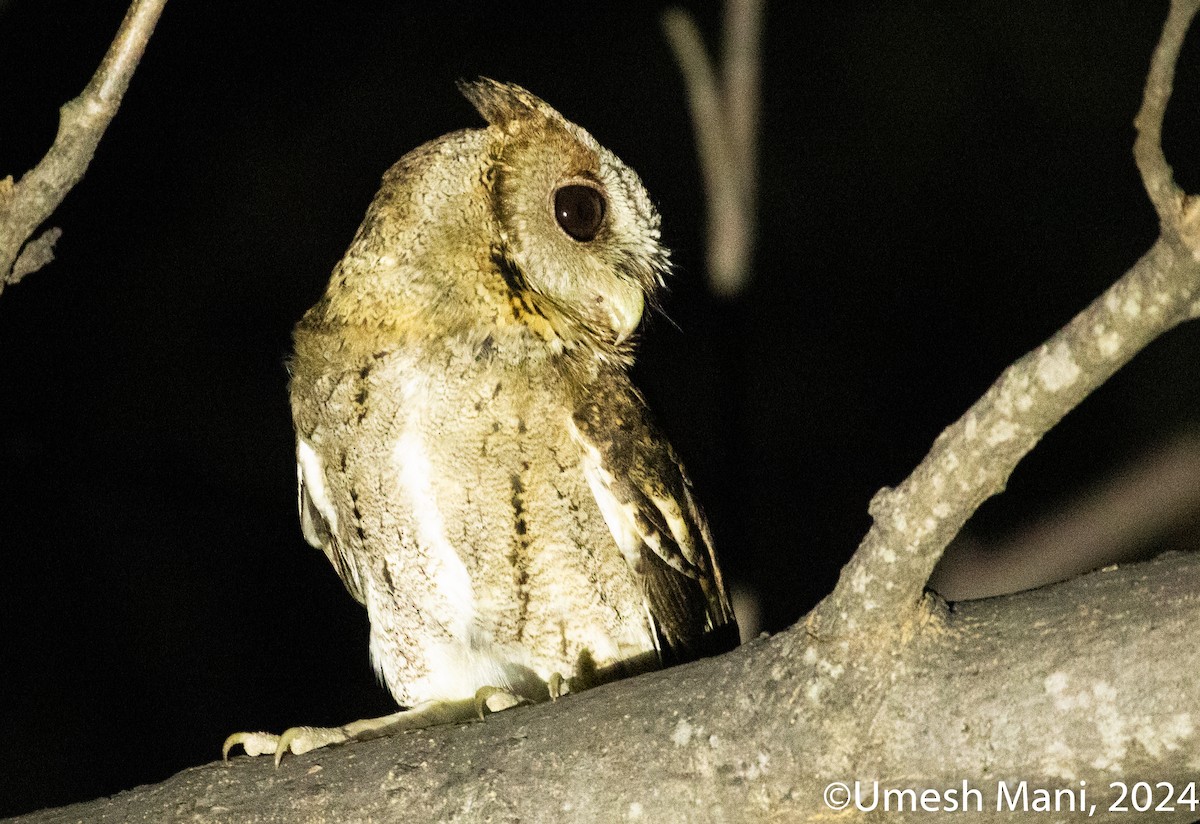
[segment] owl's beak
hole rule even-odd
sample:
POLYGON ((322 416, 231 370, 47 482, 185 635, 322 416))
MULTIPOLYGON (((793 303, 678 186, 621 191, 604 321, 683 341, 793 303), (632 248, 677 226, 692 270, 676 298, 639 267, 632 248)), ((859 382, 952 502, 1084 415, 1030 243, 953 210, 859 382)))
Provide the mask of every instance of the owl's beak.
POLYGON ((626 341, 636 330, 640 323, 644 309, 644 297, 640 289, 634 288, 625 290, 613 299, 607 302, 606 307, 609 316, 610 324, 616 335, 616 344, 619 345, 626 341))

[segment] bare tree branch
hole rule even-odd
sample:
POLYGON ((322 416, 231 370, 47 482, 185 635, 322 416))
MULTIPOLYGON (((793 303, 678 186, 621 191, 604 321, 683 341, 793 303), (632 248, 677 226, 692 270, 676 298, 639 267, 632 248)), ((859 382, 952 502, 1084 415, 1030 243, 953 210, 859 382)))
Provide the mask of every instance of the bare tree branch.
MULTIPOLYGON (((723 96, 727 109, 729 140, 734 152, 735 173, 744 208, 749 211, 751 236, 753 232, 754 197, 756 178, 756 151, 758 139, 761 89, 761 56, 760 41, 763 24, 763 0, 727 0, 724 14, 723 72, 723 96)), ((747 252, 744 265, 748 268, 752 263, 747 252)))
POLYGON ((61 107, 58 133, 54 143, 40 163, 14 184, 10 176, 0 181, 0 290, 51 260, 53 243, 58 237, 44 232, 38 239, 36 248, 22 256, 26 242, 57 208, 70 190, 81 180, 109 123, 115 115, 164 5, 167 0, 134 0, 99 68, 80 96, 61 107), (20 256, 22 265, 14 267, 20 256))
POLYGON ((1153 55, 1144 91, 1142 105, 1134 120, 1137 135, 1134 146, 1134 157, 1148 195, 1158 214, 1162 230, 1167 231, 1177 225, 1183 193, 1175 184, 1161 145, 1162 126, 1165 112, 1173 87, 1175 65, 1192 18, 1195 12, 1195 4, 1186 1, 1172 0, 1168 17, 1153 55))
POLYGON ((1193 316, 1200 293, 1200 235, 1194 230, 1196 210, 1177 195, 1160 148, 1152 152, 1147 141, 1157 141, 1171 89, 1174 59, 1200 0, 1175 0, 1153 59, 1137 124, 1140 133, 1134 151, 1147 189, 1160 213, 1161 235, 1151 249, 1122 278, 1045 343, 1010 366, 976 404, 940 435, 919 467, 895 489, 883 488, 870 503, 873 525, 842 573, 834 593, 809 617, 810 631, 836 635, 893 628, 918 615, 917 607, 928 578, 947 545, 984 500, 1002 491, 1015 466, 1053 426, 1139 351, 1164 332, 1193 316))
POLYGON ((26 275, 37 271, 54 260, 54 246, 62 235, 62 230, 56 226, 44 231, 35 239, 25 244, 14 264, 7 283, 14 284, 19 283, 26 275))
POLYGON ((693 17, 679 8, 668 9, 662 16, 663 29, 680 65, 688 93, 701 169, 704 176, 708 214, 707 229, 707 255, 710 287, 720 296, 729 297, 738 294, 748 281, 753 261, 755 228, 756 176, 761 71, 760 40, 764 0, 726 0, 721 73, 715 71, 693 17))

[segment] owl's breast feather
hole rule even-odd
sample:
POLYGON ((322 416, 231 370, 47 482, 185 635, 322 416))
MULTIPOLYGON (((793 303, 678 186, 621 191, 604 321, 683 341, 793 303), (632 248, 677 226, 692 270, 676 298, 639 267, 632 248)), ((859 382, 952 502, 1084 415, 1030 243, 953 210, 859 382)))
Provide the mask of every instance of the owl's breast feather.
POLYGON ((571 437, 571 397, 558 371, 515 368, 501 358, 446 365, 446 360, 408 350, 378 360, 362 379, 366 386, 345 393, 364 400, 362 418, 339 428, 350 447, 345 472, 329 483, 354 486, 356 507, 374 490, 374 517, 363 517, 362 535, 344 523, 343 536, 358 546, 367 578, 373 658, 388 684, 411 699, 469 695, 480 686, 513 686, 532 674, 543 680, 556 672, 569 678, 582 654, 600 666, 655 649, 638 581, 616 544, 583 471, 581 451, 571 437))

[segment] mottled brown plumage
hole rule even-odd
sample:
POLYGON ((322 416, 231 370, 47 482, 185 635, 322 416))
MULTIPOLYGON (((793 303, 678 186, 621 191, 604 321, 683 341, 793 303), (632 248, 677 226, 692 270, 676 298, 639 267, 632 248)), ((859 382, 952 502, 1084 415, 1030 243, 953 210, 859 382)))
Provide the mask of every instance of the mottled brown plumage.
MULTIPOLYGON (((737 638, 734 620, 706 526, 682 467, 627 377, 637 327, 667 268, 658 216, 636 175, 583 130, 518 86, 483 80, 461 86, 489 127, 455 132, 412 151, 391 169, 322 299, 296 327, 291 386, 304 536, 327 555, 348 589, 369 611, 371 657, 384 683, 403 707, 463 702, 490 686, 527 700, 544 700, 560 675, 573 686, 710 651, 737 638)), ((251 752, 309 748, 309 744, 255 733, 230 737, 251 752)))

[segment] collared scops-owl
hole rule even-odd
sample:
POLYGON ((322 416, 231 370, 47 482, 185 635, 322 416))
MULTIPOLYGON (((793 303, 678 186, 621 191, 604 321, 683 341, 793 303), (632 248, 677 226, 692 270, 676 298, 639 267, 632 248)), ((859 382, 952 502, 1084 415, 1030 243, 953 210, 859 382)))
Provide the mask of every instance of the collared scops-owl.
MULTIPOLYGON (((415 149, 392 167, 325 293, 297 325, 290 392, 295 427, 301 525, 307 541, 323 551, 351 594, 369 612, 370 658, 381 680, 403 708, 463 706, 488 689, 529 701, 727 648, 737 642, 736 624, 705 520, 685 471, 629 379, 637 328, 669 269, 656 211, 637 175, 583 129, 519 86, 484 79, 460 85, 488 126, 454 132, 415 149)), ((356 735, 353 724, 327 735, 238 733, 230 740, 252 753, 298 751, 356 735)))

